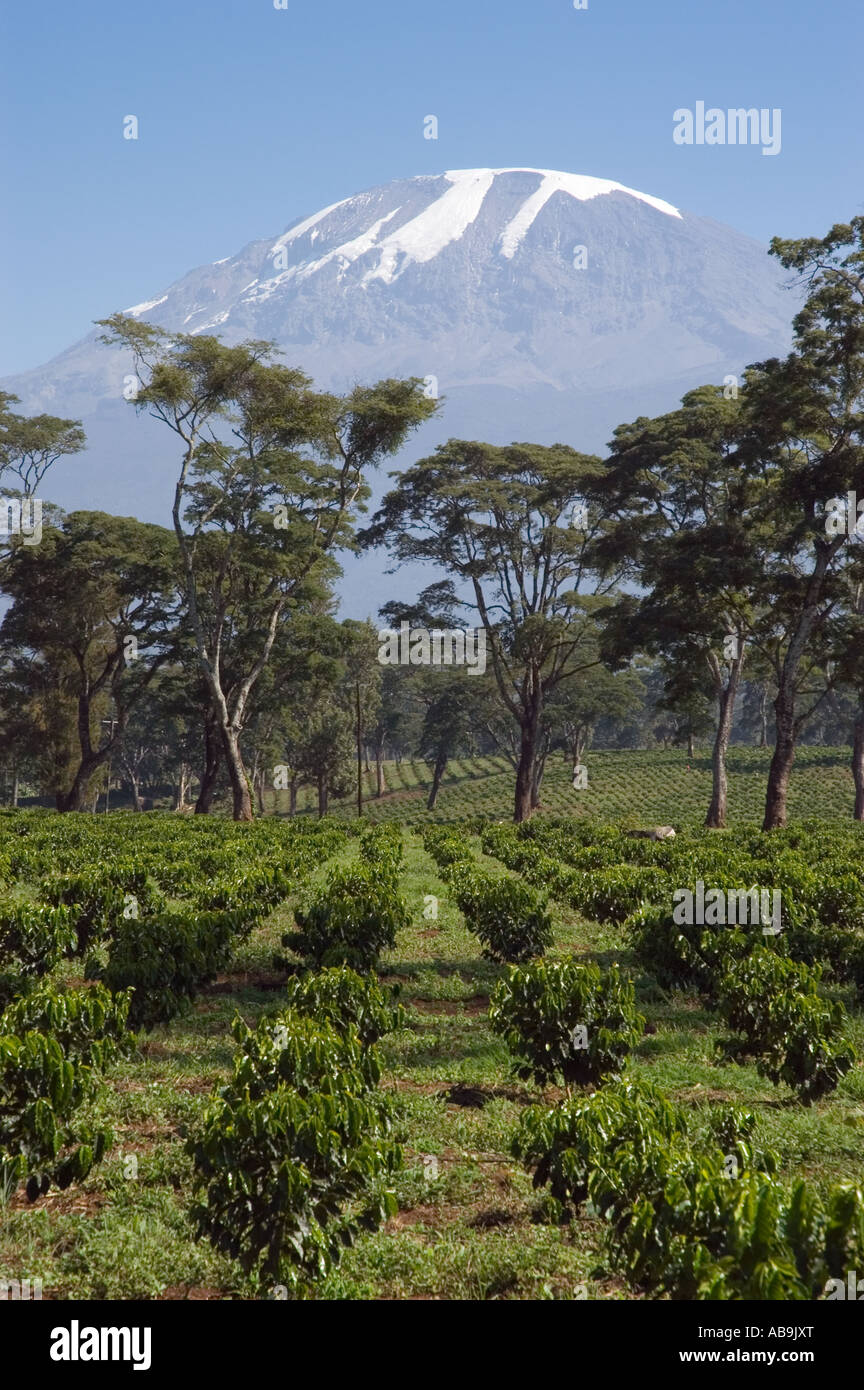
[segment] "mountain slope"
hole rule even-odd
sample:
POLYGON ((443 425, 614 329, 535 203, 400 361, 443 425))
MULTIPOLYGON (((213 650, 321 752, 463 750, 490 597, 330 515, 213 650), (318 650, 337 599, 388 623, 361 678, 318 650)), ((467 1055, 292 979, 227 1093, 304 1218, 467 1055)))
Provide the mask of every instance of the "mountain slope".
MULTIPOLYGON (((569 443, 584 449, 601 449, 617 423, 673 407, 688 387, 740 372, 746 363, 785 350, 795 304, 782 287, 781 272, 758 243, 726 227, 610 181, 554 171, 476 169, 397 180, 341 201, 297 222, 280 236, 252 241, 233 257, 197 269, 127 311, 175 331, 218 334, 230 342, 249 337, 274 339, 290 364, 303 367, 321 387, 339 389, 384 375, 409 374, 432 378, 446 400, 441 414, 409 446, 412 457, 450 435, 569 443)), ((90 445, 83 458, 56 468, 50 496, 64 505, 90 505, 165 520, 174 459, 164 430, 137 417, 123 397, 123 380, 132 367, 123 353, 99 344, 95 331, 46 365, 2 382, 28 408, 83 418, 90 445)))

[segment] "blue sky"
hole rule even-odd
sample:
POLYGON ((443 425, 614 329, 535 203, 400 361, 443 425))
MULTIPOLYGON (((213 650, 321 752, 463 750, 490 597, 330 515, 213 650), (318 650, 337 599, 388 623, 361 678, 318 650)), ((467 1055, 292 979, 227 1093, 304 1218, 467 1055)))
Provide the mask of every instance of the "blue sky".
POLYGON ((756 236, 816 234, 864 209, 860 59, 863 28, 861 0, 653 0, 588 0, 588 10, 574 11, 572 0, 289 0, 283 11, 268 0, 89 0, 74 4, 45 1, 7 7, 0 28, 4 65, 0 152, 0 375, 41 363, 87 332, 94 318, 149 298, 195 265, 231 255, 249 240, 279 232, 303 214, 391 178, 465 167, 543 166, 614 179, 756 236), (673 111, 702 101, 717 107, 781 108, 782 153, 768 158, 756 147, 679 147, 672 141, 673 111), (123 117, 138 116, 139 140, 123 140, 123 117), (423 118, 438 116, 439 140, 423 139, 423 118))

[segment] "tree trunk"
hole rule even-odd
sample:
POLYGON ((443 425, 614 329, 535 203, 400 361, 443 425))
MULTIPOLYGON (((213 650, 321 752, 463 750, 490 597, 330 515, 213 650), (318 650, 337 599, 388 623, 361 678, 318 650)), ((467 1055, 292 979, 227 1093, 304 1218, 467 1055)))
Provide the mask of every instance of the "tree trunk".
POLYGON ((295 777, 289 784, 289 817, 293 818, 296 814, 297 806, 297 781, 295 777))
POLYGON ((864 701, 859 705, 854 724, 854 737, 852 759, 852 767, 855 789, 854 819, 858 821, 864 821, 864 701))
POLYGON ((319 818, 323 818, 327 814, 329 802, 329 792, 326 774, 319 774, 317 781, 318 805, 318 812, 319 818))
MULTIPOLYGON (((112 738, 105 747, 93 750, 90 734, 90 718, 91 710, 89 693, 80 693, 78 699, 77 727, 81 758, 69 791, 57 794, 57 808, 62 812, 85 811, 87 807, 90 781, 97 770, 110 760, 112 749, 122 736, 125 719, 112 722, 112 738), (115 725, 118 732, 115 740, 115 725)), ((98 790, 92 808, 94 812, 99 796, 98 790)))
POLYGON ((734 715, 734 710, 740 679, 743 656, 743 648, 741 654, 731 663, 728 679, 718 692, 718 723, 712 753, 712 796, 705 822, 707 828, 726 828, 728 783, 726 762, 734 715))
POLYGON ((211 711, 205 721, 205 764, 200 780, 199 794, 195 806, 195 814, 210 814, 221 760, 222 751, 216 719, 211 711))
POLYGON ((175 803, 172 809, 178 813, 183 813, 186 809, 186 794, 188 789, 190 770, 187 764, 182 761, 179 768, 178 783, 176 788, 175 803))
POLYGON ((89 782, 97 767, 82 763, 77 770, 71 787, 67 793, 58 793, 57 800, 57 809, 65 813, 73 811, 82 812, 88 809, 89 782))
POLYGON ((695 755, 694 742, 694 738, 692 730, 688 732, 688 758, 692 759, 695 755))
POLYGON ((446 754, 439 754, 434 766, 433 777, 426 809, 430 810, 434 809, 441 784, 448 760, 446 754))
POLYGON ((237 732, 232 726, 222 728, 222 744, 232 792, 233 818, 236 822, 252 821, 254 817, 251 793, 246 771, 239 744, 239 737, 237 732))
POLYGON ((125 756, 122 761, 124 769, 129 779, 132 790, 133 798, 133 808, 135 812, 141 812, 142 808, 140 794, 140 776, 134 766, 125 756))
POLYGON ((12 807, 17 809, 19 800, 19 776, 17 768, 13 772, 12 799, 12 807))
POLYGON ((531 804, 532 812, 540 807, 540 791, 549 749, 544 749, 535 758, 532 771, 531 794, 531 804))
POLYGON ((514 807, 514 822, 524 822, 530 818, 533 808, 532 799, 534 767, 536 754, 537 732, 540 714, 540 705, 539 696, 535 695, 521 721, 520 734, 519 759, 517 767, 514 807))
POLYGON ((380 798, 387 790, 383 764, 384 760, 384 748, 383 743, 377 743, 375 749, 376 771, 376 797, 380 798))
POLYGON ((776 717, 776 742, 770 766, 766 796, 765 814, 762 829, 766 831, 786 826, 787 816, 787 800, 789 779, 795 759, 795 735, 794 700, 790 691, 784 685, 774 702, 776 717))
MULTIPOLYGON (((359 681, 355 686, 356 694, 356 729, 357 751, 357 817, 363 817, 363 775, 364 777, 362 726, 361 713, 361 695, 359 681)), ((367 751, 367 771, 368 769, 368 749, 367 751)))
POLYGON ((816 564, 810 578, 805 602, 779 674, 777 694, 774 702, 776 730, 775 745, 769 772, 763 831, 786 826, 788 785, 795 758, 797 729, 795 714, 798 673, 815 623, 829 564, 842 540, 827 546, 817 546, 816 564))

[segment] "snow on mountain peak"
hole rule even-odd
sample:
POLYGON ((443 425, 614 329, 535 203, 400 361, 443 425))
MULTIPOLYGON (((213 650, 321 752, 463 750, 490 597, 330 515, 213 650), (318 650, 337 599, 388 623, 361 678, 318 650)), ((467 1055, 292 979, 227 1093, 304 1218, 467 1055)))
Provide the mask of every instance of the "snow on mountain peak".
MULTIPOLYGON (((423 266, 462 239, 484 213, 486 236, 491 232, 490 248, 511 262, 546 205, 559 193, 582 202, 621 192, 665 215, 682 221, 681 213, 669 203, 610 180, 560 171, 516 167, 450 170, 440 174, 422 175, 340 200, 303 219, 269 244, 263 263, 258 261, 254 278, 231 290, 237 305, 255 305, 311 279, 327 267, 334 267, 338 284, 358 262, 357 288, 364 290, 376 283, 391 287, 411 266, 423 266), (504 215, 496 192, 486 203, 497 182, 517 175, 516 190, 509 182, 503 189, 504 215)), ((207 286, 205 300, 185 305, 184 325, 198 319, 191 333, 206 332, 226 320, 221 310, 214 317, 213 286, 207 286)), ((165 294, 125 311, 138 318, 166 302, 165 294)), ((240 269, 238 256, 213 262, 213 268, 229 264, 240 269)))
MULTIPOLYGON (((449 186, 406 222, 381 235, 384 228, 402 208, 398 207, 318 258, 303 261, 264 281, 249 298, 268 298, 275 288, 287 280, 303 280, 334 261, 343 268, 374 251, 377 261, 367 269, 360 283, 365 288, 377 280, 391 286, 410 265, 424 264, 439 255, 446 247, 460 240, 477 219, 487 196, 499 176, 513 174, 535 174, 540 182, 502 231, 498 243, 501 256, 511 260, 541 211, 556 193, 562 192, 582 202, 614 192, 625 193, 669 216, 682 219, 678 209, 664 201, 609 180, 559 171, 525 168, 447 170, 442 176, 424 175, 408 182, 446 181, 449 186)), ((309 234, 310 245, 321 235, 321 224, 337 209, 359 205, 370 196, 366 194, 331 205, 299 223, 275 242, 272 254, 309 234)))
POLYGON ((522 170, 498 170, 494 173, 526 172, 537 173, 541 178, 541 184, 526 200, 514 218, 509 222, 500 239, 501 254, 511 260, 541 210, 555 193, 563 192, 582 202, 611 192, 622 192, 641 201, 667 215, 681 219, 680 210, 662 200, 609 180, 557 171, 528 169, 522 170))
POLYGON ((379 244, 381 255, 378 265, 364 276, 363 284, 379 279, 390 285, 399 276, 408 263, 424 263, 434 258, 450 243, 460 239, 477 217, 495 176, 494 170, 449 171, 445 176, 451 187, 417 216, 384 238, 379 244))

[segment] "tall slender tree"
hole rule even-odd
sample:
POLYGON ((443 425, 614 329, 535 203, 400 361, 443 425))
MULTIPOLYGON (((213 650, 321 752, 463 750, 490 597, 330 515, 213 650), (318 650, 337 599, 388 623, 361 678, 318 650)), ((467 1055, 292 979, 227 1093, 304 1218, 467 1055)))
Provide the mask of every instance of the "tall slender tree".
POLYGON ((368 494, 366 472, 402 446, 410 431, 435 410, 419 379, 382 381, 371 387, 357 387, 344 398, 313 391, 309 377, 274 362, 274 345, 253 341, 230 347, 211 336, 170 335, 153 326, 119 314, 103 322, 105 340, 129 349, 140 385, 134 404, 164 423, 177 437, 181 457, 171 513, 181 557, 187 608, 200 666, 217 714, 224 757, 232 787, 234 819, 252 819, 252 799, 240 743, 253 692, 270 659, 282 617, 308 579, 332 573, 332 551, 350 543, 352 515, 368 494), (226 662, 233 667, 231 684, 225 678, 226 662))
POLYGON ((598 573, 592 560, 594 542, 603 525, 600 514, 584 514, 583 501, 588 484, 601 471, 601 460, 561 445, 546 447, 529 444, 496 447, 482 443, 452 440, 404 472, 360 538, 367 545, 386 545, 398 559, 434 563, 462 587, 452 589, 451 604, 476 615, 484 633, 500 699, 520 731, 514 802, 514 820, 523 821, 532 814, 532 790, 544 702, 554 688, 580 670, 579 648, 593 622, 585 598, 611 595, 617 576, 598 573))

